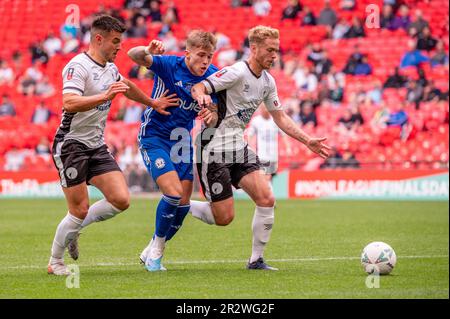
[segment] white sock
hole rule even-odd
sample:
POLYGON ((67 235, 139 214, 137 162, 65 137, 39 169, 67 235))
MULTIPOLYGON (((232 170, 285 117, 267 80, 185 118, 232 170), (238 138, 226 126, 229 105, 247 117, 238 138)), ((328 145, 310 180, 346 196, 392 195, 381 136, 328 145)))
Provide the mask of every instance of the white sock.
POLYGON ((83 222, 81 226, 83 228, 94 222, 98 222, 106 220, 112 218, 116 215, 122 211, 115 207, 105 199, 103 199, 94 203, 89 209, 86 217, 83 222))
POLYGON ((151 242, 150 256, 148 256, 152 259, 156 259, 162 256, 165 246, 165 236, 163 237, 158 237, 156 234, 151 242))
POLYGON ((199 201, 191 200, 190 203, 190 211, 192 215, 192 216, 206 223, 211 225, 215 224, 215 220, 211 209, 211 204, 208 202, 199 201))
POLYGON ((68 244, 69 239, 73 238, 79 231, 81 227, 83 220, 78 218, 74 216, 69 212, 62 220, 58 226, 56 232, 53 242, 52 247, 50 263, 54 263, 63 259, 64 255, 64 251, 68 244))
POLYGON ((263 253, 265 246, 269 240, 271 234, 274 221, 274 207, 260 207, 256 206, 252 226, 253 235, 252 248, 252 254, 249 262, 255 262, 258 258, 263 257, 263 253))

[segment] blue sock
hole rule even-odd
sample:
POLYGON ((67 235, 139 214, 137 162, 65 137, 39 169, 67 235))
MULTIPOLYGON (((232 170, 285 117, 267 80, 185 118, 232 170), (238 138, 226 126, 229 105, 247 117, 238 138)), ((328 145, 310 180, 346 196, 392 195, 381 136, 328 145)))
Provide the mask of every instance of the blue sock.
POLYGON ((181 206, 178 206, 178 208, 176 212, 176 215, 170 228, 166 236, 166 241, 170 240, 177 232, 181 226, 183 222, 184 219, 188 213, 190 209, 190 205, 185 205, 181 206))
POLYGON ((158 237, 162 237, 166 236, 175 217, 179 202, 181 198, 175 196, 163 195, 158 205, 156 213, 156 218, 155 233, 158 237))

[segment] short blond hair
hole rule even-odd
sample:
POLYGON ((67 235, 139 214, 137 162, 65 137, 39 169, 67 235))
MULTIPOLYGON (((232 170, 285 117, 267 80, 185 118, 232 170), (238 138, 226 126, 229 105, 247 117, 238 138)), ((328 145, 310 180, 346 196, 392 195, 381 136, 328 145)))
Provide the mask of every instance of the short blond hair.
POLYGON ((269 38, 274 39, 279 39, 279 30, 274 28, 269 27, 267 26, 259 25, 249 30, 249 36, 248 34, 249 43, 252 44, 252 43, 259 44, 263 42, 267 39, 269 38))
POLYGON ((216 49, 217 39, 211 32, 208 32, 200 30, 192 30, 188 35, 186 42, 186 48, 189 49, 196 48, 200 48, 214 51, 216 49))

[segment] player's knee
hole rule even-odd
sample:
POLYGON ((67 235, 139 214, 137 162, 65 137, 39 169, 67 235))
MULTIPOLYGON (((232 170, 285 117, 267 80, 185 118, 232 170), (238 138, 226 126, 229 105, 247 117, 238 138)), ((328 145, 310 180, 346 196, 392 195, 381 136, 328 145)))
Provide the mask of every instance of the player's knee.
POLYGON ((256 200, 256 205, 262 207, 273 207, 275 204, 275 199, 272 193, 268 194, 265 195, 267 196, 262 196, 256 200))
POLYGON ((70 214, 78 218, 83 219, 87 216, 89 208, 89 204, 87 203, 83 203, 71 208, 70 210, 70 214))
POLYGON ((215 216, 215 221, 216 225, 220 226, 224 226, 228 225, 233 221, 234 217, 234 213, 227 213, 229 214, 224 214, 219 216, 215 216))
POLYGON ((112 197, 109 201, 114 207, 121 211, 123 211, 129 208, 130 204, 130 200, 129 196, 123 195, 119 195, 121 196, 116 196, 112 197))

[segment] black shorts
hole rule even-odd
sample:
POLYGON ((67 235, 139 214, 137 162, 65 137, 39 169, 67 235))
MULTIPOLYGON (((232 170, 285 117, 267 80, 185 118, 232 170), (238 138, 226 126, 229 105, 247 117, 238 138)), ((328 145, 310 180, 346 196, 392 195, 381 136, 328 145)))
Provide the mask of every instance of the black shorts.
POLYGON ((71 187, 86 182, 88 183, 92 177, 113 171, 121 171, 113 156, 109 151, 106 145, 93 149, 80 142, 73 140, 66 140, 68 141, 61 142, 55 141, 52 150, 54 163, 59 172, 61 185, 64 187, 71 187))
POLYGON ((240 180, 246 175, 254 171, 260 170, 261 166, 258 156, 247 146, 239 152, 214 154, 214 152, 205 153, 208 151, 202 151, 202 157, 197 164, 197 168, 201 184, 204 194, 208 201, 215 202, 227 199, 233 196, 232 186, 238 189, 240 180))

